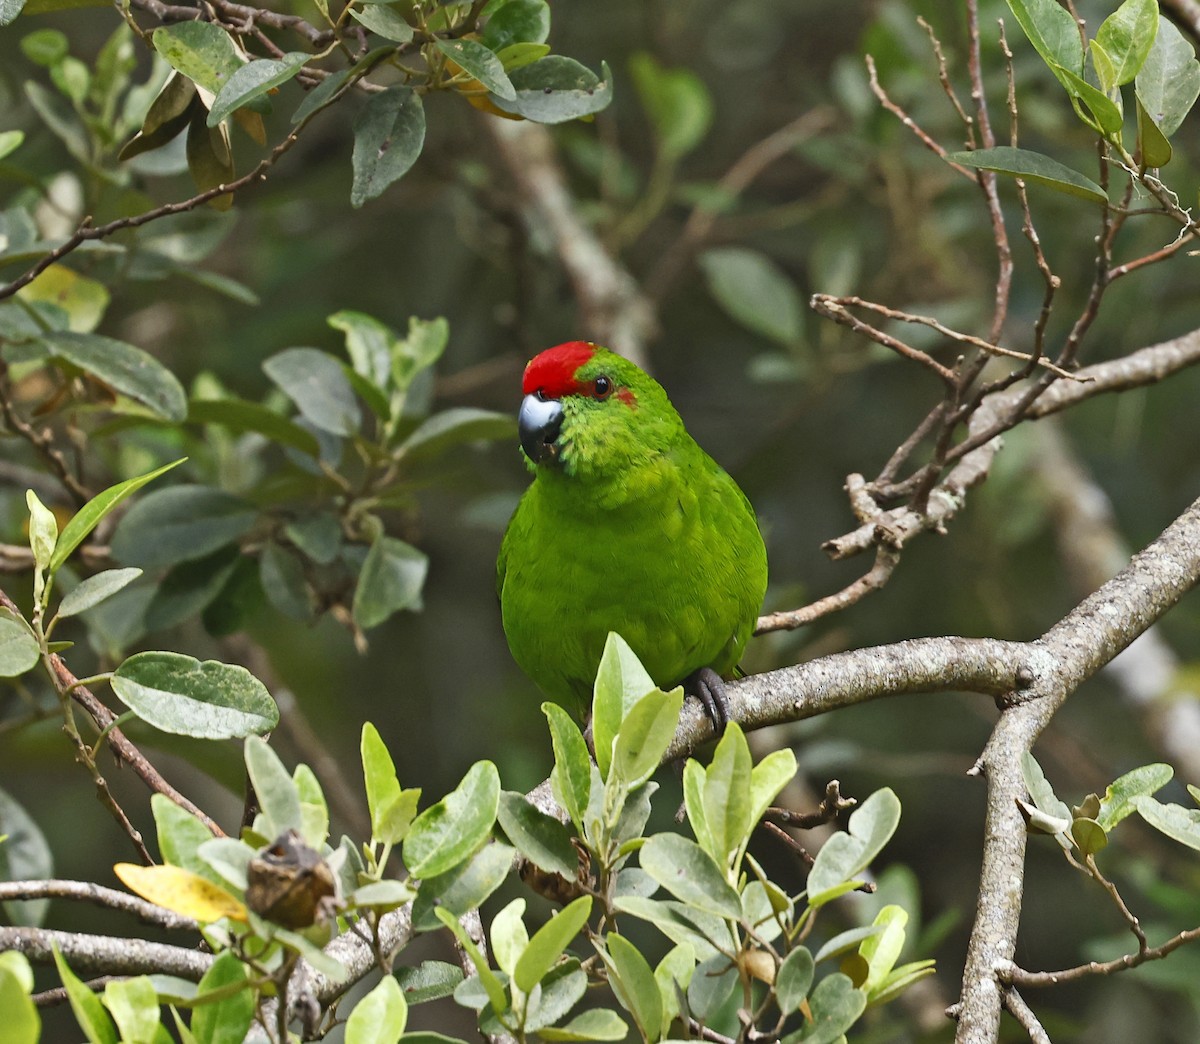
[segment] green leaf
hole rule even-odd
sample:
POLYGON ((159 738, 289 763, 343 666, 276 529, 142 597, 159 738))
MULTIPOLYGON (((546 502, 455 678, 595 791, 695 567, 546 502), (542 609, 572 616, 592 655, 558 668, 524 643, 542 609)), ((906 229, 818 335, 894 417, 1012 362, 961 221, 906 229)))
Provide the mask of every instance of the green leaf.
POLYGON ((422 878, 443 873, 464 860, 476 850, 488 836, 496 818, 500 788, 498 771, 491 761, 480 761, 473 765, 455 790, 420 814, 413 823, 404 842, 404 859, 412 877, 422 878))
POLYGON ((227 890, 230 885, 243 893, 248 886, 249 863, 257 856, 257 850, 244 841, 226 837, 210 838, 197 846, 196 853, 199 866, 192 869, 195 873, 210 880, 227 890))
POLYGON ((597 948, 608 969, 610 982, 621 1004, 630 1012, 646 1040, 654 1041, 660 1038, 662 1029, 663 1009, 661 994, 653 972, 645 958, 633 944, 617 933, 609 933, 605 940, 605 949, 597 948))
POLYGON ((520 793, 503 790, 498 807, 498 820, 507 837, 525 857, 541 869, 560 874, 569 880, 574 878, 578 870, 578 854, 573 846, 570 832, 561 822, 539 810, 520 793))
POLYGON ((268 601, 281 612, 293 619, 304 621, 313 620, 315 613, 315 599, 308 585, 304 568, 297 556, 272 540, 264 545, 259 557, 259 575, 262 588, 268 601))
POLYGON ((751 774, 750 797, 750 817, 752 824, 757 825, 772 802, 795 775, 797 768, 795 755, 789 748, 772 752, 754 767, 751 774))
POLYGON ((194 400, 189 401, 187 420, 189 424, 216 424, 238 433, 254 432, 280 444, 315 457, 319 454, 318 442, 313 435, 286 417, 260 404, 234 398, 194 400))
POLYGON ((652 122, 660 150, 671 160, 677 160, 698 146, 706 135, 712 123, 713 109, 711 97, 702 80, 689 70, 681 68, 669 69, 662 66, 649 53, 641 52, 630 58, 630 72, 642 104, 652 122))
POLYGON ((1082 855, 1092 855, 1106 847, 1108 842, 1107 833, 1095 819, 1084 817, 1076 817, 1071 821, 1070 834, 1072 839, 1082 855))
POLYGON ((602 63, 603 79, 573 59, 557 55, 549 55, 539 60, 512 71, 509 79, 516 92, 516 98, 510 101, 494 94, 490 96, 493 103, 503 110, 539 123, 556 124, 599 112, 610 104, 612 97, 612 74, 606 63, 602 63))
POLYGON ((91 991, 69 968, 56 943, 52 943, 53 954, 60 978, 65 988, 70 1006, 77 1022, 90 1044, 118 1044, 118 1035, 98 996, 91 991))
POLYGON ((409 1007, 450 996, 456 987, 463 979, 463 971, 455 965, 435 960, 425 960, 419 966, 399 968, 395 972, 396 979, 401 986, 407 1003, 409 1007))
POLYGON ((1022 759, 1022 774, 1028 790, 1037 808, 1047 815, 1056 819, 1069 821, 1072 817, 1070 810, 1056 795, 1032 753, 1026 752, 1022 759))
POLYGON ((1063 68, 1078 74, 1083 71, 1083 47, 1078 29, 1070 13, 1055 0, 1008 0, 1008 4, 1025 33, 1041 57, 1069 91, 1067 84, 1062 81, 1061 72, 1063 68))
POLYGON ((123 161, 164 146, 173 140, 192 119, 194 105, 199 104, 196 86, 191 80, 177 73, 172 73, 147 111, 139 132, 121 150, 118 158, 123 161))
POLYGON ((360 743, 360 754, 363 767, 366 792, 371 819, 373 841, 386 844, 394 844, 402 841, 415 817, 420 789, 403 790, 398 780, 393 759, 374 725, 367 721, 363 726, 360 743))
POLYGON ((545 701, 540 708, 547 718, 551 734, 555 762, 553 777, 555 795, 571 817, 577 828, 581 828, 590 797, 592 761, 582 734, 568 713, 560 705, 545 701))
MULTIPOLYGON (((477 946, 453 915, 448 911, 435 907, 435 913, 439 920, 448 928, 471 959, 476 969, 477 975, 495 1011, 500 1014, 507 1010, 508 1000, 504 987, 477 946)), ((473 980, 464 980, 464 986, 473 980)))
POLYGON ((393 976, 387 975, 364 997, 357 1003, 346 1022, 345 1039, 346 1044, 396 1044, 402 1037, 407 1021, 407 1005, 401 987, 393 976))
POLYGON ((628 1035, 628 1027, 616 1013, 608 1009, 596 1008, 581 1013, 564 1026, 558 1027, 545 1027, 537 1031, 539 1036, 547 1042, 595 1042, 624 1041, 628 1035))
POLYGON ((284 533, 303 554, 318 564, 327 565, 336 559, 343 546, 341 523, 337 515, 330 513, 307 513, 284 526, 284 533))
POLYGON ((943 158, 949 162, 969 167, 989 170, 1035 183, 1072 195, 1092 201, 1107 204, 1107 197, 1101 187, 1076 171, 1043 154, 1005 146, 948 154, 943 158))
MULTIPOLYGON (((0 837, 5 839, 0 844, 0 880, 35 880, 53 878, 53 858, 48 843, 36 823, 12 796, 0 788, 0 837)), ((3 903, 4 914, 9 923, 23 927, 38 927, 44 921, 49 908, 49 900, 7 901, 3 903)))
POLYGON ((670 693, 664 693, 656 689, 634 704, 622 722, 613 747, 612 776, 632 788, 648 780, 657 769, 675 733, 684 697, 682 688, 678 687, 670 693))
POLYGON ((720 247, 705 251, 698 260, 710 292, 722 309, 739 324, 785 347, 796 347, 803 335, 803 305, 793 280, 767 256, 758 251, 742 247, 720 247))
POLYGON ((490 48, 475 40, 465 39, 437 39, 435 44, 439 51, 495 95, 508 101, 516 100, 516 91, 505 72, 502 64, 490 48))
POLYGON ((657 687, 633 651, 621 636, 612 631, 607 638, 595 681, 592 723, 596 760, 603 778, 607 780, 612 759, 613 746, 622 723, 633 706, 657 687))
POLYGON ((700 961, 718 954, 717 946, 728 948, 731 944, 730 930, 724 920, 678 902, 658 900, 636 895, 619 895, 614 901, 614 908, 655 925, 673 943, 688 946, 700 961))
POLYGON ((232 951, 227 950, 218 955, 199 983, 198 998, 218 990, 237 988, 235 992, 217 1001, 196 1005, 192 1016, 191 1030, 197 1044, 240 1044, 248 1034, 254 1015, 254 992, 250 987, 245 967, 232 951))
POLYGON ((103 1002, 113 1017, 124 1044, 153 1044, 159 1027, 159 1006, 155 987, 148 976, 143 975, 109 982, 104 989, 103 1002))
POLYGON ((393 343, 391 364, 392 378, 398 389, 407 390, 419 373, 431 366, 440 358, 448 342, 449 334, 449 324, 443 316, 428 320, 412 317, 409 321, 409 329, 406 337, 393 343))
POLYGON ((408 460, 436 455, 457 444, 487 440, 502 440, 512 438, 516 430, 514 418, 509 414, 467 407, 461 407, 443 411, 432 416, 419 425, 396 450, 396 456, 408 460))
POLYGON ((51 355, 78 367, 120 393, 139 402, 159 417, 172 422, 182 422, 187 414, 186 395, 177 378, 151 355, 132 345, 95 334, 66 331, 56 331, 44 335, 39 341, 51 355))
POLYGON ((814 961, 812 953, 802 945, 792 950, 783 961, 778 971, 776 981, 776 995, 781 1013, 786 1015, 797 1010, 802 1002, 806 999, 814 978, 814 961))
POLYGON ((1148 168, 1161 168, 1171 161, 1173 153, 1172 146, 1153 119, 1148 115, 1140 99, 1135 99, 1138 133, 1137 146, 1142 164, 1148 168))
POLYGON ((497 55, 507 73, 531 64, 548 55, 551 49, 548 44, 540 43, 525 43, 519 42, 511 44, 498 50, 497 55))
POLYGON ((591 912, 592 900, 590 896, 581 896, 562 909, 537 931, 528 941, 520 955, 512 972, 515 983, 524 993, 529 993, 545 977, 586 923, 591 912))
POLYGON ((85 579, 63 598, 57 612, 58 617, 65 618, 77 615, 91 608, 117 593, 142 575, 143 570, 139 568, 117 568, 103 571, 85 579))
POLYGON ((714 1018, 730 999, 738 984, 739 977, 737 968, 726 954, 716 954, 701 962, 694 971, 688 986, 687 997, 688 1007, 693 1017, 706 1021, 714 1018))
POLYGON ((234 71, 217 94, 207 117, 207 127, 214 127, 234 112, 257 98, 264 97, 272 90, 292 79, 312 56, 306 52, 291 52, 278 59, 262 59, 249 62, 234 71))
POLYGON ((41 651, 37 639, 25 622, 14 617, 7 611, 0 613, 0 677, 17 677, 27 672, 37 665, 40 659, 41 651))
POLYGON ((684 797, 688 821, 701 848, 711 853, 717 849, 706 820, 704 794, 707 783, 707 776, 703 765, 690 757, 684 767, 683 780, 684 797))
POLYGON ((1134 81, 1137 98, 1164 137, 1171 138, 1200 96, 1200 63, 1196 59, 1193 46, 1178 28, 1166 18, 1161 18, 1155 42, 1134 81))
POLYGON ((499 968, 511 977, 529 939, 523 920, 526 904, 524 898, 517 898, 508 903, 494 918, 491 927, 491 936, 492 952, 499 968))
POLYGON ((271 730, 279 723, 278 707, 262 683, 243 667, 212 661, 201 662, 192 657, 175 653, 150 651, 136 654, 123 662, 113 676, 112 687, 120 699, 142 719, 166 732, 208 739, 239 738, 271 730))
POLYGON ((414 928, 419 931, 426 931, 437 927, 439 922, 434 914, 434 908, 445 909, 459 917, 478 907, 502 885, 511 873, 515 850, 508 845, 496 842, 485 845, 466 861, 441 874, 422 879, 413 907, 412 916, 414 928))
POLYGON ((117 559, 151 570, 203 558, 235 542, 253 527, 258 517, 256 509, 246 501, 214 488, 196 485, 179 485, 155 491, 136 503, 121 520, 112 539, 112 553, 117 559))
POLYGON ((163 577, 145 609, 143 621, 148 630, 160 630, 176 626, 204 611, 219 596, 243 557, 237 548, 227 546, 202 559, 179 563, 171 568, 163 577))
POLYGON ((1131 82, 1142 67, 1152 47, 1158 31, 1159 15, 1157 0, 1125 0, 1118 9, 1106 18, 1096 33, 1095 41, 1112 62, 1113 80, 1108 86, 1118 86, 1131 82))
POLYGON ((816 963, 842 957, 859 947, 862 942, 881 933, 882 928, 872 924, 861 926, 843 931, 828 939, 818 950, 814 958, 816 963))
POLYGON ((1098 88, 1093 86, 1081 77, 1066 69, 1059 69, 1060 77, 1070 93, 1076 112, 1084 122, 1111 140, 1116 140, 1123 126, 1123 113, 1119 103, 1120 97, 1119 92, 1111 98, 1098 88), (1077 102, 1082 102, 1090 113, 1090 117, 1081 110, 1077 102))
POLYGON ((150 472, 110 486, 87 502, 69 521, 60 534, 50 566, 50 572, 56 572, 102 519, 108 515, 120 502, 149 482, 184 462, 187 458, 180 459, 150 472))
POLYGON ((354 596, 352 612, 355 623, 362 629, 367 630, 379 625, 396 612, 406 609, 419 609, 421 605, 421 594, 428 568, 428 557, 422 552, 401 540, 381 534, 373 543, 362 566, 354 596))
MULTIPOLYGON (((206 124, 203 106, 193 106, 186 136, 185 155, 187 166, 197 190, 203 192, 223 186, 234 179, 236 174, 228 125, 222 124, 210 129, 206 124)), ((220 211, 226 211, 233 206, 233 196, 227 192, 210 201, 209 206, 220 211)))
POLYGON ((190 870, 199 875, 212 879, 212 874, 207 863, 199 856, 198 850, 201 845, 213 839, 213 834, 197 817, 164 795, 156 793, 151 796, 151 806, 156 828, 159 853, 164 863, 190 870))
MULTIPOLYGON (((0 159, 4 159, 13 152, 20 147, 24 140, 24 132, 19 130, 0 131, 0 159)), ((0 12, 3 8, 3 0, 0 0, 0 12)), ((0 21, 0 26, 4 23, 0 21)))
POLYGON ((697 963, 694 952, 690 946, 685 944, 677 944, 660 961, 654 970, 654 976, 658 985, 663 1009, 662 1025, 667 1029, 680 1014, 680 991, 686 992, 697 963))
POLYGON ((357 432, 361 424, 361 411, 340 362, 328 353, 314 348, 290 348, 271 356, 261 364, 269 378, 291 398, 305 419, 324 431, 341 436, 351 436, 357 432))
POLYGON ((558 963, 540 980, 538 988, 530 998, 525 1017, 525 1030, 527 1034, 538 1032, 564 1019, 583 997, 587 990, 587 974, 582 970, 579 960, 572 956, 558 963))
POLYGON ((351 203, 356 208, 375 198, 410 169, 422 151, 425 135, 425 117, 420 97, 409 88, 393 87, 370 97, 354 122, 354 143, 352 156, 353 176, 351 203))
POLYGON ((1193 849, 1200 850, 1200 809, 1190 809, 1173 803, 1164 805, 1149 795, 1142 794, 1134 797, 1133 801, 1137 811, 1147 823, 1169 837, 1193 849))
POLYGON ((807 888, 810 906, 819 906, 835 897, 842 885, 852 881, 882 849, 894 832, 900 817, 900 802, 891 788, 884 788, 870 795, 849 817, 846 833, 839 833, 830 838, 818 853, 808 877, 807 888))
POLYGON ((727 868, 741 848, 747 843, 749 834, 755 824, 750 818, 749 796, 752 764, 749 747, 742 731, 736 722, 731 722, 717 746, 707 772, 703 794, 704 818, 713 847, 709 853, 721 868, 727 868))
POLYGON ((353 73, 353 68, 344 68, 333 72, 307 93, 292 115, 290 122, 294 126, 299 124, 332 102, 349 80, 353 73))
POLYGON ((394 330, 383 322, 365 313, 351 310, 343 310, 329 316, 326 321, 329 326, 344 333, 347 352, 355 371, 380 390, 387 390, 391 371, 391 358, 393 347, 399 340, 394 330))
POLYGON ((510 0, 489 16, 481 36, 482 44, 496 53, 515 44, 529 44, 542 45, 547 39, 550 31, 551 15, 549 5, 543 0, 510 0))
POLYGON ((360 7, 351 8, 350 14, 366 28, 382 37, 395 43, 406 43, 413 39, 414 33, 412 26, 408 23, 398 9, 389 4, 369 2, 360 7))
POLYGON ((31 488, 26 493, 26 501, 30 513, 29 532, 29 541, 36 567, 40 571, 47 569, 52 559, 58 536, 58 528, 55 516, 40 500, 31 488))
POLYGON ((1106 789, 1097 818, 1099 824, 1105 831, 1109 831, 1125 818, 1136 810, 1134 800, 1138 795, 1151 795, 1167 784, 1173 778, 1173 769, 1169 764, 1156 763, 1136 768, 1118 778, 1106 789))
MULTIPOLYGON (((359 909, 370 908, 382 913, 399 907, 414 900, 416 894, 407 881, 385 879, 369 882, 355 889, 347 898, 348 905, 359 909)), ((438 927, 435 919, 431 927, 438 927)))
POLYGON ((652 836, 640 850, 639 859, 642 868, 665 888, 683 902, 720 917, 735 921, 740 920, 742 910, 739 895, 726 880, 723 871, 706 851, 694 842, 680 835, 665 833, 652 836))
POLYGON ((195 20, 179 22, 156 29, 152 36, 153 45, 160 55, 176 70, 212 94, 218 94, 233 74, 244 64, 229 33, 211 22, 195 20))
POLYGON ((892 971, 903 950, 905 939, 905 928, 908 922, 908 912, 896 905, 888 905, 879 911, 872 925, 883 930, 864 940, 859 948, 859 954, 868 963, 868 975, 861 987, 867 995, 868 1000, 872 1000, 892 971))
POLYGON ((244 756, 248 775, 257 797, 265 829, 258 832, 272 840, 289 830, 301 831, 302 823, 299 790, 295 781, 286 769, 279 757, 266 741, 257 736, 248 736, 245 741, 244 756))
POLYGON ((36 1007, 30 995, 34 984, 33 974, 27 958, 17 950, 0 953, 0 1011, 4 1011, 5 1019, 3 1032, 5 1044, 37 1044, 41 1037, 41 1020, 36 1007))
POLYGON ((839 972, 822 979, 808 999, 813 1019, 806 1029, 783 1038, 784 1044, 797 1044, 802 1041, 806 1044, 834 1044, 843 1038, 844 1033, 858 1020, 866 1006, 866 994, 854 987, 849 977, 839 972))

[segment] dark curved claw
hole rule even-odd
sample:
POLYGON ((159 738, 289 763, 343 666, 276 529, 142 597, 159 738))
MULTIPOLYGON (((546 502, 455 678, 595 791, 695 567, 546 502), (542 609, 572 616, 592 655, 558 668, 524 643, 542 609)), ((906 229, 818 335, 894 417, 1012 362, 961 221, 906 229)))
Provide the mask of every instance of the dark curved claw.
POLYGON ((712 723, 718 737, 723 734, 728 723, 732 718, 732 707, 722 678, 709 667, 703 667, 689 675, 683 684, 686 694, 697 698, 701 703, 706 715, 712 723))

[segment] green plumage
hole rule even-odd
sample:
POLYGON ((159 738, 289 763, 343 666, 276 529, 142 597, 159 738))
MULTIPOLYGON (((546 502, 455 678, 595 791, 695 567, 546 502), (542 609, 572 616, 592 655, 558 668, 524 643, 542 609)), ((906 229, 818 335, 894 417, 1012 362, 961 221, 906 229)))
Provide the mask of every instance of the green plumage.
MULTIPOLYGON (((632 363, 598 347, 574 373, 573 389, 560 395, 562 421, 554 458, 530 466, 535 476, 508 525, 496 568, 505 631, 514 659, 550 698, 582 709, 589 706, 594 679, 608 631, 620 632, 659 686, 673 686, 703 666, 727 677, 733 670, 752 631, 767 584, 766 553, 751 505, 737 485, 691 438, 660 385, 632 363), (588 390, 600 375, 612 382, 612 392, 602 400, 588 390)), ((526 376, 526 393, 536 391, 530 384, 537 359, 526 376)))

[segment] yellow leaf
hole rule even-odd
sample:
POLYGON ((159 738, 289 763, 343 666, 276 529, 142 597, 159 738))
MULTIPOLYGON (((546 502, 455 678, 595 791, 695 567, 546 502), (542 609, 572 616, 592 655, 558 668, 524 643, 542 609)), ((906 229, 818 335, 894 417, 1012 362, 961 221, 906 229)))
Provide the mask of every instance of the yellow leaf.
POLYGON ((18 292, 18 296, 29 302, 40 302, 55 306, 65 313, 69 329, 74 332, 89 333, 98 326, 109 304, 110 296, 105 286, 96 280, 81 275, 61 264, 52 264, 18 292))
POLYGON ((224 917, 239 921, 247 921, 246 907, 232 895, 211 882, 183 868, 168 865, 152 866, 120 863, 113 866, 117 877, 131 890, 150 902, 179 914, 204 923, 212 922, 224 917))

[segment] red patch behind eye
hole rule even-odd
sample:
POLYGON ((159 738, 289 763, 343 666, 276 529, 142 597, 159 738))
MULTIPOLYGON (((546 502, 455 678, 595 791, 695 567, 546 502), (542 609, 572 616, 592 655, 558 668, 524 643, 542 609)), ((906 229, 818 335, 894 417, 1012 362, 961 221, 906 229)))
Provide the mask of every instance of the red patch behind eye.
POLYGON ((523 394, 527 395, 540 390, 549 398, 560 398, 565 395, 582 391, 586 385, 575 378, 576 372, 595 355, 595 346, 587 342, 575 341, 562 344, 542 352, 527 365, 523 381, 523 394))

